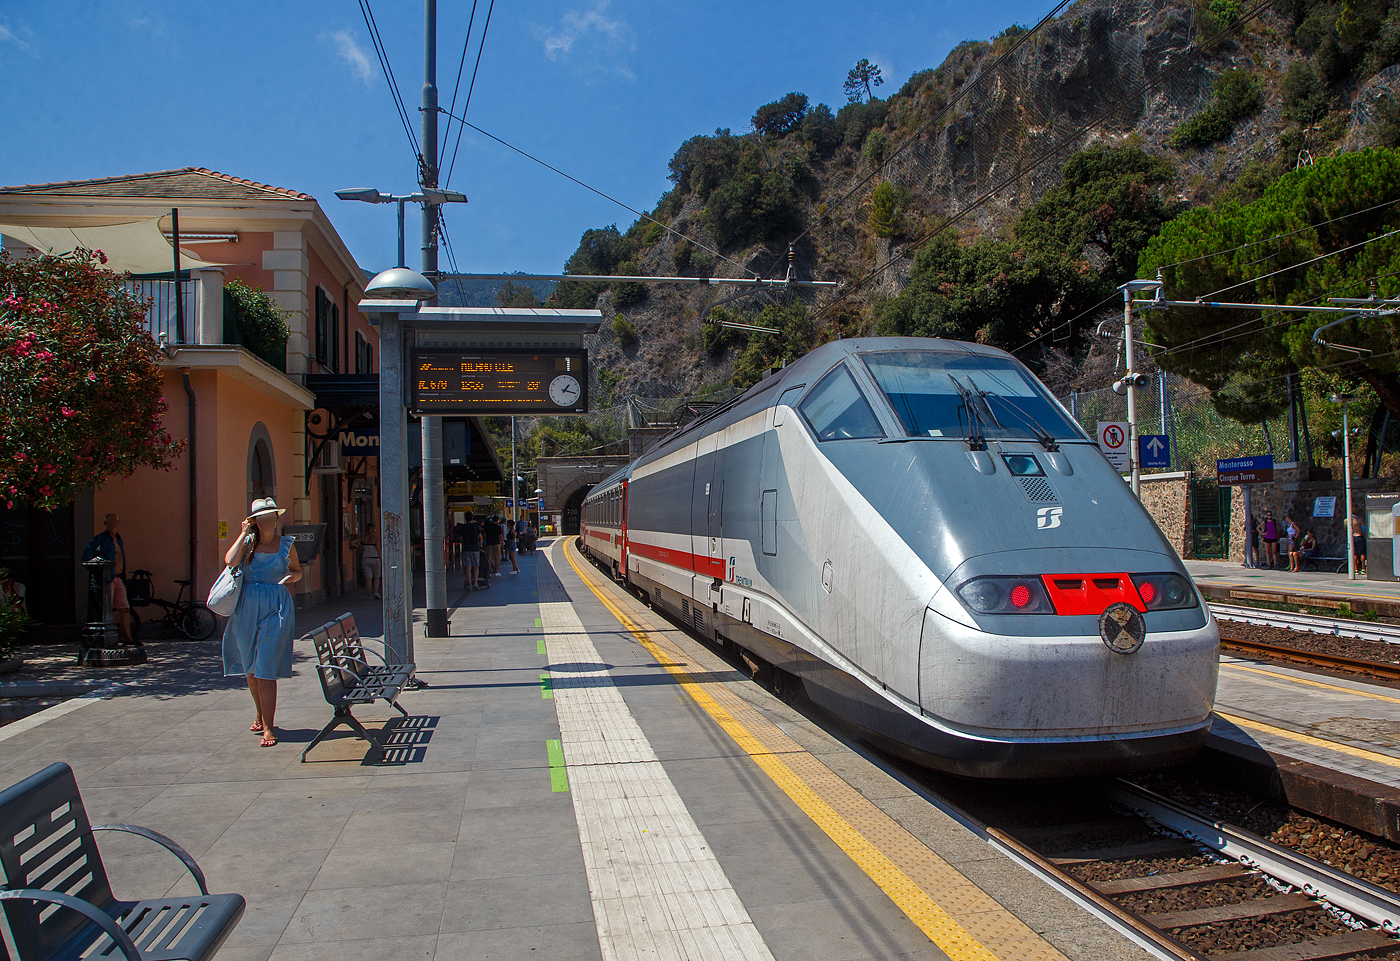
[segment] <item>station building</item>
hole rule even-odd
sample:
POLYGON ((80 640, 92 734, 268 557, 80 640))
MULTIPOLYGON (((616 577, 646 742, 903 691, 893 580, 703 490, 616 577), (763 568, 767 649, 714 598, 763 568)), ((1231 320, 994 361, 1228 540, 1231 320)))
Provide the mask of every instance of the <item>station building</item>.
POLYGON ((57 511, 0 510, 0 562, 27 586, 30 611, 41 623, 72 624, 85 616, 82 550, 109 511, 119 513, 130 568, 152 570, 156 596, 174 600, 177 578, 193 580, 194 595, 204 598, 253 498, 272 496, 288 511, 282 520, 305 540, 301 556, 316 553, 304 579, 293 588, 301 605, 355 588, 360 575, 359 558, 349 543, 378 512, 377 411, 378 334, 356 308, 368 279, 318 203, 306 193, 270 186, 201 168, 189 167, 127 176, 0 188, 0 233, 13 256, 37 249, 61 252, 81 246, 103 250, 140 298, 151 301, 146 320, 153 336, 165 340, 165 429, 189 445, 170 471, 142 469, 128 479, 113 479, 57 511), (249 349, 239 329, 237 304, 223 288, 234 279, 267 292, 286 313, 289 332, 284 351, 249 349), (178 210, 182 259, 178 282, 173 279, 172 208, 178 210), (340 457, 339 432, 356 431, 357 444, 340 457), (183 301, 184 325, 176 324, 175 297, 183 301))

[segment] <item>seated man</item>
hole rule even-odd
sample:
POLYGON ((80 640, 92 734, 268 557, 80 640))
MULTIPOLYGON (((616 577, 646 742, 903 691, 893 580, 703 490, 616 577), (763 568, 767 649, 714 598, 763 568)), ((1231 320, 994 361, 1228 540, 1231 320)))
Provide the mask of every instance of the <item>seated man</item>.
POLYGON ((110 587, 111 603, 123 646, 135 644, 130 631, 130 608, 125 585, 126 564, 123 541, 117 530, 119 519, 117 513, 107 513, 104 518, 104 530, 93 537, 82 554, 81 560, 86 561, 99 557, 115 561, 116 565, 110 587))

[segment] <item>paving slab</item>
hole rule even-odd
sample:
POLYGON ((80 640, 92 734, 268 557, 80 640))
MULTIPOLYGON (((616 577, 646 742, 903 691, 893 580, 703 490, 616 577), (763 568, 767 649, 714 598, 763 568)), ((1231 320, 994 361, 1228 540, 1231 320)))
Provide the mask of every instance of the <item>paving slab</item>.
MULTIPOLYGON (((355 712, 392 745, 381 759, 343 729, 299 761, 300 752, 331 714, 320 693, 310 642, 297 641, 294 677, 279 684, 279 745, 265 750, 247 729, 253 707, 241 679, 221 678, 216 642, 157 653, 155 670, 110 675, 121 683, 0 731, 0 779, 8 784, 59 759, 73 764, 93 818, 146 824, 186 845, 199 859, 213 891, 239 891, 249 909, 219 956, 234 961, 353 961, 360 958, 580 959, 609 957, 831 959, 948 957, 866 863, 836 840, 831 818, 817 817, 693 695, 698 684, 750 729, 783 744, 777 756, 799 784, 838 781, 846 793, 833 800, 832 817, 858 832, 882 817, 906 841, 895 857, 929 904, 944 895, 930 879, 945 878, 982 901, 966 923, 994 957, 1138 958, 1143 956, 808 718, 768 695, 709 649, 626 596, 591 588, 557 545, 547 544, 486 591, 472 592, 450 574, 454 602, 448 638, 426 638, 417 624, 414 655, 428 688, 403 695, 408 720, 381 706, 355 712), (653 648, 619 620, 619 606, 667 649, 653 648), (691 665, 686 683, 667 667, 680 656, 691 665)), ((101 838, 121 893, 157 896, 191 887, 178 863, 134 839, 101 838)), ((361 592, 297 614, 301 634, 349 610, 368 639, 381 634, 378 604, 361 592)))

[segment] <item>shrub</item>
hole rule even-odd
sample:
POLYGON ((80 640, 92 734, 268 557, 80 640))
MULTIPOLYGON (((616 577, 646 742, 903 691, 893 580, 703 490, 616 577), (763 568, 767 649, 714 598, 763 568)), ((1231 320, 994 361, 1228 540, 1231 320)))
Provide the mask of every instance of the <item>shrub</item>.
POLYGON ((1330 109, 1330 99, 1327 89, 1319 79, 1311 66, 1306 61, 1299 59, 1291 64, 1280 89, 1284 116, 1299 123, 1310 124, 1324 116, 1330 109))
POLYGON ((650 246, 655 244, 663 239, 666 233, 665 227, 660 222, 649 222, 642 233, 641 242, 643 245, 650 246))
POLYGON ((619 313, 615 318, 612 325, 613 332, 620 346, 625 349, 634 346, 639 340, 639 335, 634 325, 619 313))
POLYGON ((268 293, 236 279, 225 284, 225 289, 237 310, 237 325, 243 346, 279 370, 285 368, 285 350, 290 331, 287 321, 290 314, 279 306, 268 293))
POLYGON ((1221 74, 1215 79, 1210 103, 1202 110, 1178 126, 1172 137, 1172 144, 1179 148, 1194 148, 1203 147, 1224 139, 1231 134, 1237 121, 1258 111, 1264 102, 1257 80, 1244 70, 1232 69, 1221 74))
POLYGON ((842 132, 836 118, 829 107, 823 103, 819 103, 807 113, 803 119, 799 129, 801 137, 806 141, 813 153, 819 156, 827 156, 841 144, 842 132))
POLYGON ((883 162, 887 154, 889 145, 888 137, 883 129, 873 129, 866 138, 863 150, 865 160, 873 166, 877 166, 883 162))
POLYGON ((797 198, 785 173, 776 169, 762 169, 758 155, 756 151, 746 154, 738 167, 726 181, 712 192, 705 209, 705 216, 721 245, 726 246, 763 240, 793 228, 798 220, 797 198))

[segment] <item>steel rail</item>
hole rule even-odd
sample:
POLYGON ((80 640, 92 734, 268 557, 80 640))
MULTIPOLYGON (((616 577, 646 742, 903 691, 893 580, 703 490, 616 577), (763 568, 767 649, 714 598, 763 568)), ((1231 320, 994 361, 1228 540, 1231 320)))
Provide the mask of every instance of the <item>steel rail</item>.
POLYGON ((1400 932, 1400 896, 1229 824, 1199 816, 1187 808, 1145 789, 1118 779, 1105 786, 1106 793, 1118 803, 1176 833, 1181 834, 1245 865, 1292 886, 1345 912, 1379 927, 1392 934, 1400 932))
POLYGON ((1258 642, 1221 637, 1221 647, 1240 653, 1256 655, 1262 658, 1316 667, 1336 669, 1369 675, 1383 680, 1400 681, 1400 665, 1309 651, 1258 642))
POLYGON ((1316 633, 1350 637, 1393 644, 1400 644, 1400 628, 1343 618, 1268 610, 1235 605, 1211 604, 1210 608, 1217 618, 1264 626, 1310 631, 1316 633))

